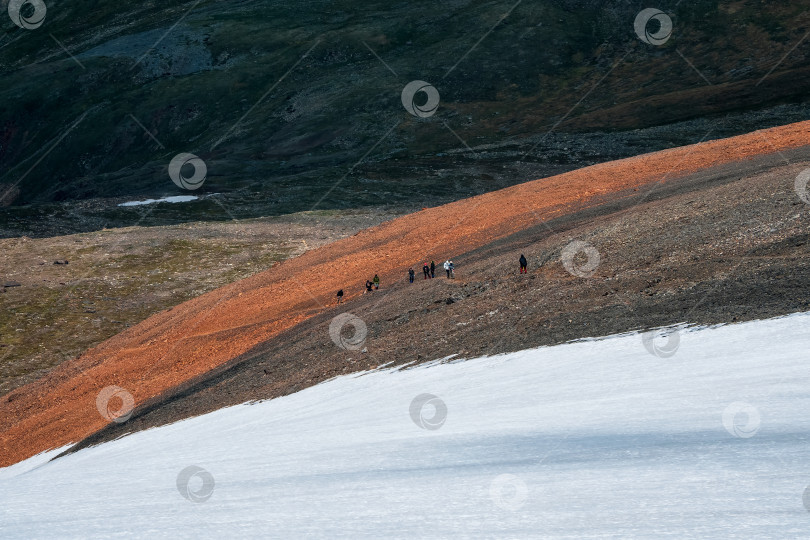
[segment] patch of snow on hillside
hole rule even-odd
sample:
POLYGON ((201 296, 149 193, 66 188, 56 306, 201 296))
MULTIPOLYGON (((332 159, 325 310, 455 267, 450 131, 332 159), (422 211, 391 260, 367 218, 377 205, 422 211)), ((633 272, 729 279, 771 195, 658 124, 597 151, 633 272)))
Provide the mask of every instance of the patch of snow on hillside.
POLYGON ((122 207, 138 206, 159 203, 175 203, 188 202, 199 199, 197 196, 185 195, 181 195, 179 196, 174 196, 164 197, 160 199, 148 199, 140 201, 130 201, 118 204, 117 206, 122 207))

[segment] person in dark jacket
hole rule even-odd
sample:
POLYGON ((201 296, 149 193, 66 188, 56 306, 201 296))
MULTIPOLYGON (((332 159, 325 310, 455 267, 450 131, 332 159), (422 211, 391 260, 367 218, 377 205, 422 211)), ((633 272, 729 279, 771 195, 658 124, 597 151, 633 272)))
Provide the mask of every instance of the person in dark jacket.
POLYGON ((380 280, 379 276, 376 273, 373 279, 374 288, 375 290, 379 288, 380 280))
POLYGON ((367 280, 365 284, 366 290, 364 293, 369 293, 373 292, 373 283, 369 280, 367 280))
POLYGON ((527 273, 527 261, 526 257, 522 254, 521 253, 519 261, 520 265, 520 273, 523 274, 527 273))
POLYGON ((414 282, 415 273, 413 268, 410 268, 408 272, 409 276, 409 282, 412 283, 414 282))
POLYGON ((425 281, 427 279, 428 279, 430 271, 429 267, 427 262, 425 262, 423 266, 423 271, 425 281))
POLYGON ((433 278, 435 277, 435 261, 431 261, 430 268, 430 277, 433 278))
POLYGON ((344 295, 344 291, 342 289, 337 292, 337 302, 339 305, 342 301, 344 295))

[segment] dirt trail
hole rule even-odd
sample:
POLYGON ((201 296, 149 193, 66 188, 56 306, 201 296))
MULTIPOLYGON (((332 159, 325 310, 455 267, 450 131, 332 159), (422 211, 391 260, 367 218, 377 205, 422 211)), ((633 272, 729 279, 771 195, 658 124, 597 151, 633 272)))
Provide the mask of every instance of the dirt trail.
POLYGON ((134 396, 136 405, 222 364, 321 312, 339 287, 347 291, 348 301, 360 294, 363 282, 377 271, 385 284, 400 277, 406 268, 433 259, 439 262, 540 223, 602 202, 631 194, 639 187, 658 182, 670 182, 686 174, 720 165, 810 144, 810 121, 722 140, 714 141, 599 165, 524 184, 405 216, 284 262, 267 271, 199 297, 150 318, 53 370, 45 377, 0 399, 0 465, 8 465, 40 452, 80 440, 108 423, 96 409, 96 396, 109 385, 121 386, 134 396))

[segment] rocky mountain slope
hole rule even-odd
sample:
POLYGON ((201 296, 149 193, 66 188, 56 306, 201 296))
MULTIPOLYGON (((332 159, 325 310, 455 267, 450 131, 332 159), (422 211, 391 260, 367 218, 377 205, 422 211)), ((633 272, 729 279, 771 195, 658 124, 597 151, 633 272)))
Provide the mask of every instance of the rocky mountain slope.
POLYGON ((657 5, 673 23, 672 36, 659 46, 641 42, 633 22, 646 3, 632 1, 544 0, 539 2, 464 0, 448 2, 265 1, 216 2, 209 0, 124 3, 109 0, 45 1, 47 16, 40 27, 26 31, 5 18, 0 39, 0 183, 0 233, 4 236, 57 234, 136 224, 148 225, 373 205, 434 205, 591 164, 805 119, 810 76, 809 0, 785 3, 744 0, 665 1, 657 5), (207 197, 192 204, 166 205, 147 212, 115 205, 132 197, 172 195, 181 192, 166 173, 173 156, 192 152, 205 162, 208 176, 198 193, 207 197), (414 79, 434 85, 441 101, 434 115, 420 118, 408 113, 401 103, 402 90, 414 79))
POLYGON ((807 122, 598 165, 407 215, 275 265, 272 269, 207 294, 156 315, 51 371, 47 376, 0 399, 0 453, 4 464, 99 433, 86 442, 236 402, 285 394, 338 374, 390 363, 420 362, 448 354, 494 353, 579 337, 687 321, 711 323, 776 315, 807 309, 807 207, 794 187, 795 178, 809 163, 810 126, 807 122), (404 283, 405 270, 426 260, 441 261, 449 257, 456 261, 458 279, 404 283), (343 336, 341 320, 367 332, 368 345, 355 347, 354 336, 343 336), (370 296, 360 294, 364 280, 379 272, 384 287, 370 296), (531 274, 515 275, 519 252, 530 256, 531 274), (345 305, 333 306, 335 291, 341 287, 348 293, 345 305), (128 409, 121 423, 109 412, 128 409), (338 316, 337 332, 329 329, 338 316))

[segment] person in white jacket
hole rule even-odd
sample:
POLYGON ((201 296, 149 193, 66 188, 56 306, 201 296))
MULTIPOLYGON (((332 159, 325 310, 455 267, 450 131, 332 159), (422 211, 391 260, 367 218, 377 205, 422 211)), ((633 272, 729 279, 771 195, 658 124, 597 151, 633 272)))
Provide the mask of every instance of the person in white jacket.
POLYGON ((443 265, 444 270, 445 269, 447 276, 448 280, 450 277, 450 261, 448 260, 446 260, 443 265))

